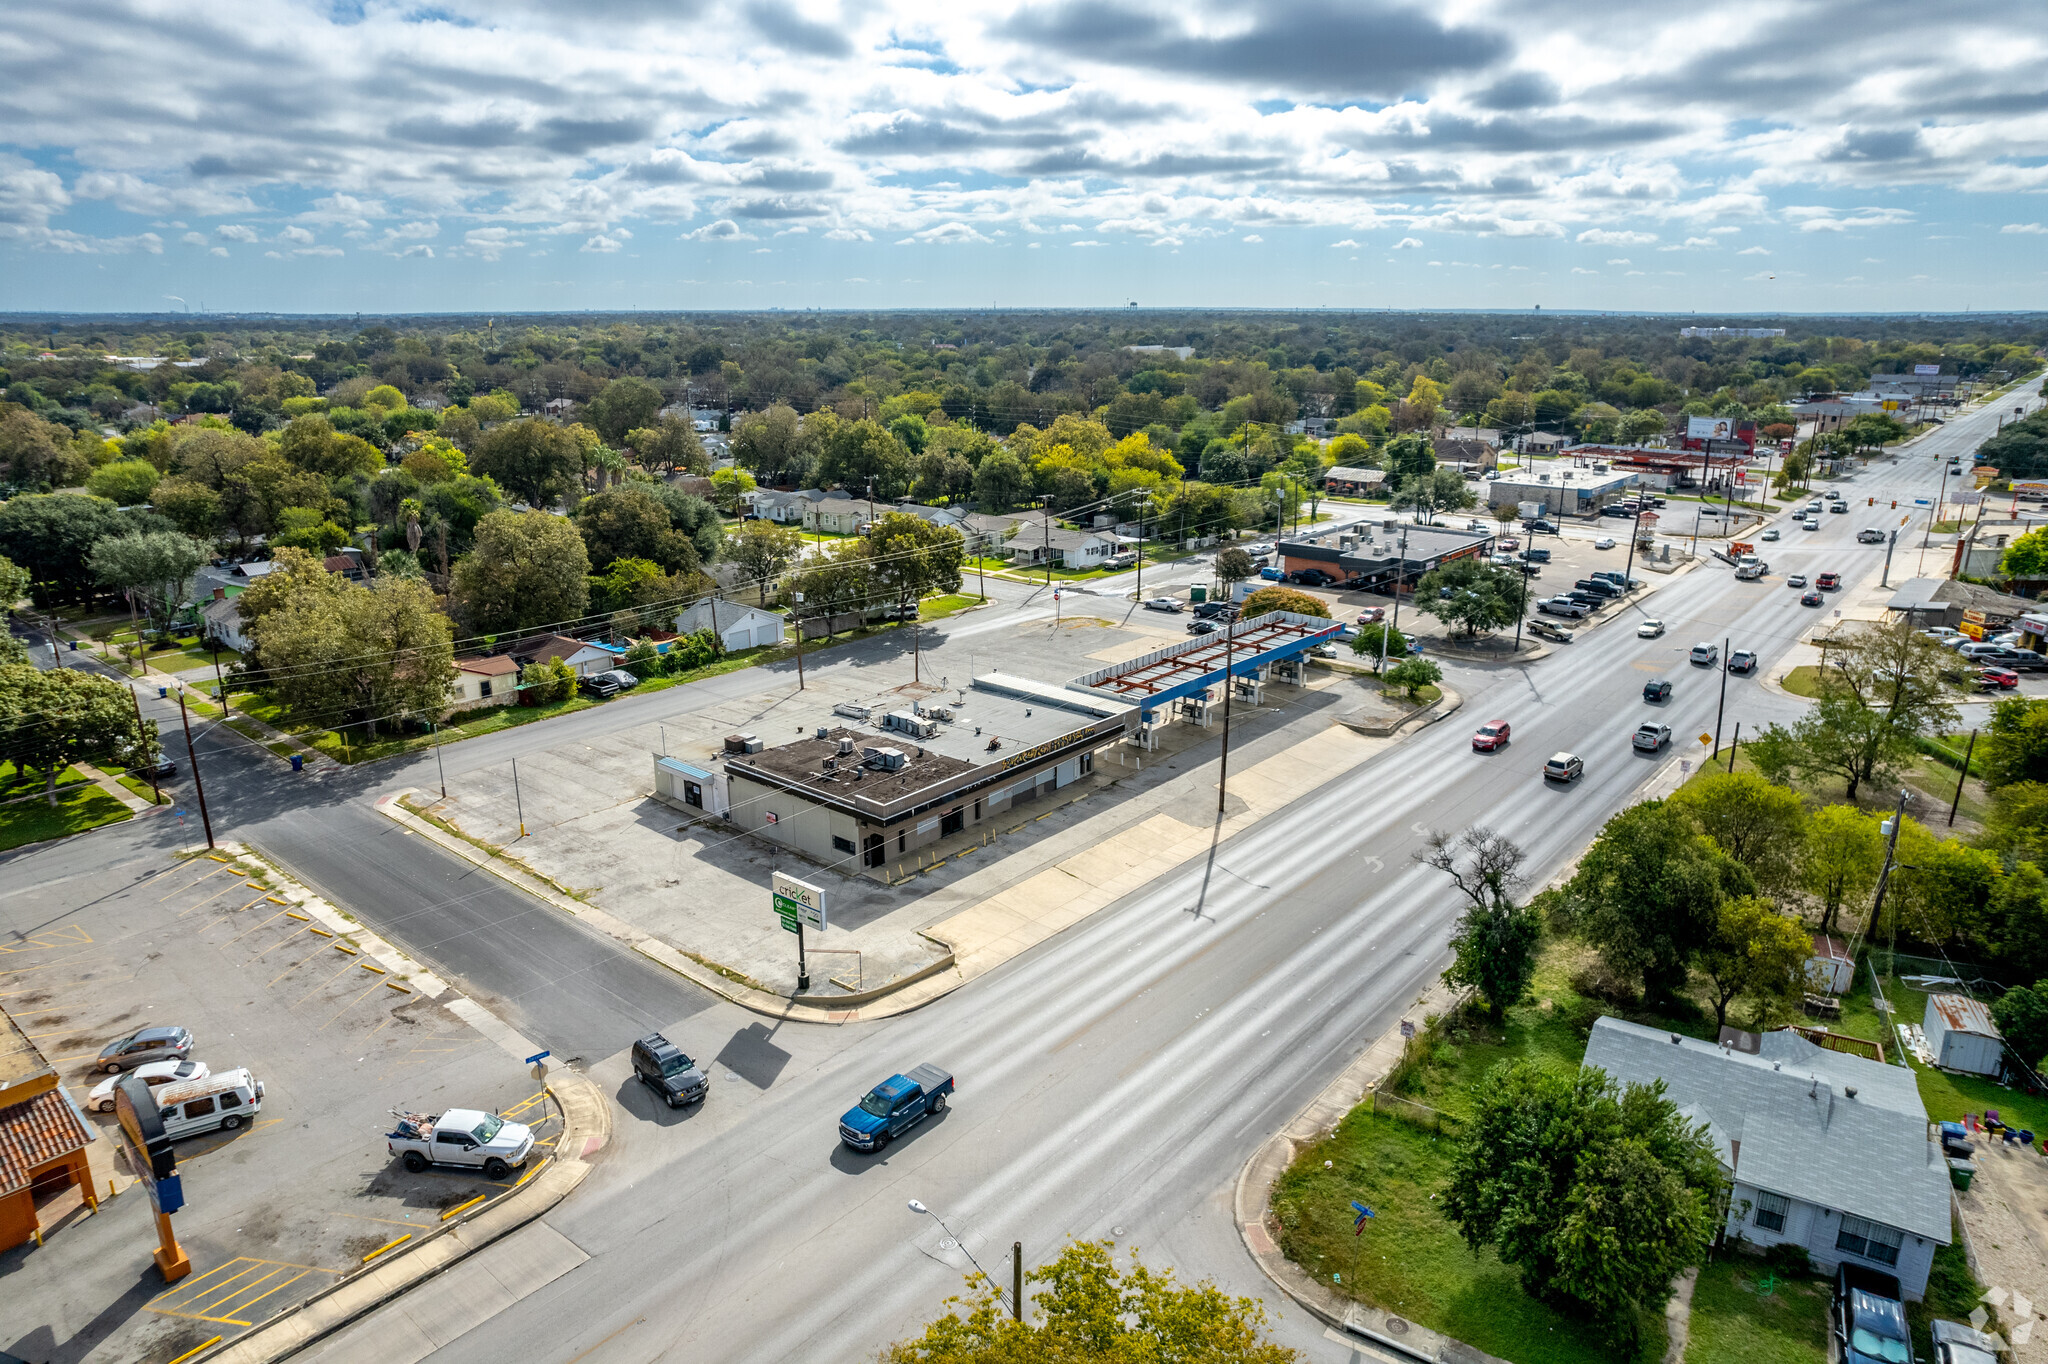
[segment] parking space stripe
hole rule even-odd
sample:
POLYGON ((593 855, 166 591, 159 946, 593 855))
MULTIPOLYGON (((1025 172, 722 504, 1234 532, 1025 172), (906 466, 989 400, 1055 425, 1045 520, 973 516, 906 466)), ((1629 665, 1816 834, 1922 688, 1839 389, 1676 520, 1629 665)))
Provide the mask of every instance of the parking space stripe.
POLYGON ((61 928, 46 930, 12 944, 0 943, 0 956, 23 954, 36 951, 54 950, 66 946, 91 946, 95 941, 82 924, 74 923, 61 928))
POLYGON ((322 979, 304 993, 287 1008, 293 1010, 309 1000, 318 991, 352 969, 353 962, 344 962, 340 968, 329 976, 322 979))
POLYGON ((250 928, 221 944, 222 948, 229 946, 261 928, 273 922, 281 916, 281 912, 260 921, 250 928))
POLYGON ((227 868, 215 868, 160 897, 159 903, 177 894, 194 889, 205 880, 218 874, 227 868))
MULTIPOLYGON (((274 987, 284 976, 289 974, 300 966, 313 959, 317 956, 317 951, 305 957, 300 959, 292 964, 266 984, 266 988, 274 987)), ((292 939, 285 939, 286 943, 294 940, 292 939)), ((279 946, 284 945, 281 943, 273 946, 279 946)))
POLYGON ((373 983, 366 989, 352 999, 320 1026, 319 1031, 323 1031, 333 1023, 378 989, 381 981, 373 983))

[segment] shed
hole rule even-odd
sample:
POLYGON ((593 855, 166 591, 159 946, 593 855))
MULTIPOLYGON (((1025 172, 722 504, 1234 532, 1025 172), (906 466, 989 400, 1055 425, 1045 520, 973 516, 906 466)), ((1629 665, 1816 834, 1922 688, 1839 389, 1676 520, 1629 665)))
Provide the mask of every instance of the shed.
POLYGON ((1812 954, 1806 962, 1806 974, 1810 988, 1817 985, 1832 995, 1846 995, 1853 985, 1854 961, 1843 942, 1835 937, 1817 934, 1812 937, 1812 954))
POLYGON ((1986 1076, 1996 1077, 2002 1069, 2003 1040, 1985 1005, 1969 997, 1955 994, 1933 994, 1928 997, 1922 1028, 1935 1064, 1941 1068, 1986 1076))
POLYGON ((725 775, 672 757, 654 755, 654 796, 664 803, 686 811, 699 811, 721 817, 730 816, 730 799, 725 775))

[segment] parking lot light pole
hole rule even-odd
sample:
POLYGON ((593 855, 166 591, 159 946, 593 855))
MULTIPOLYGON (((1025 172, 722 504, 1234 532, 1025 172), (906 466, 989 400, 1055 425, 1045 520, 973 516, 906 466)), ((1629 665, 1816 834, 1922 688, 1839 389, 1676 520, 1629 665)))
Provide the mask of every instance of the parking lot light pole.
POLYGON ((1231 713, 1232 671, 1234 664, 1234 622, 1226 621, 1224 628, 1226 635, 1226 663, 1224 680, 1225 696, 1224 721, 1219 769, 1218 820, 1222 819, 1225 809, 1231 713))
MULTIPOLYGON (((962 1238, 952 1232, 940 1216, 916 1199, 911 1199, 906 1206, 915 1214, 931 1217, 970 1261, 980 1276, 996 1289, 1000 1297, 1004 1296, 1001 1285, 981 1267, 962 1238)), ((1013 1243, 1013 1264, 1021 1267, 1021 1242, 1013 1243)), ((1021 1321, 1021 1305, 1012 1304, 1014 1310, 1021 1321)))

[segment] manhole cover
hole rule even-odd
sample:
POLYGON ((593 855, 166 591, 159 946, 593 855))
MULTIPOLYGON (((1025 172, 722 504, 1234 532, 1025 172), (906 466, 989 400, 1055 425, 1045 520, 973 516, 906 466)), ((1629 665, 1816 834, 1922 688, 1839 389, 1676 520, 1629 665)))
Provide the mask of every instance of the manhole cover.
POLYGON ((1385 1320, 1384 1328, 1389 1335, 1399 1336, 1405 1334, 1408 1329, 1408 1324, 1404 1319, 1390 1315, 1385 1320))
POLYGON ((950 1251, 958 1248, 958 1242, 952 1238, 944 1238, 938 1242, 939 1249, 943 1251, 950 1251))
POLYGON ((1119 1225, 1111 1228, 1112 1237, 1121 1238, 1127 1233, 1125 1227, 1119 1225))

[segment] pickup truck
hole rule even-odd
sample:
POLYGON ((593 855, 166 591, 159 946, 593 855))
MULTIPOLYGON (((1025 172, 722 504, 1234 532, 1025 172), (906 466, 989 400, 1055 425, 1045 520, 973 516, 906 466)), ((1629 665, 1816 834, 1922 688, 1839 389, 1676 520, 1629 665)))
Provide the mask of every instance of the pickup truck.
POLYGON ((942 1113, 955 1087, 952 1075, 934 1065, 924 1063, 906 1074, 894 1075, 875 1087, 841 1118, 838 1131, 843 1142, 858 1151, 878 1151, 929 1114, 942 1113))
POLYGON ((401 1159, 407 1171, 418 1173, 433 1165, 480 1168, 487 1177, 498 1180, 526 1164, 535 1142, 530 1128, 478 1110, 451 1109, 437 1116, 392 1111, 398 1126, 386 1136, 388 1153, 401 1159))

